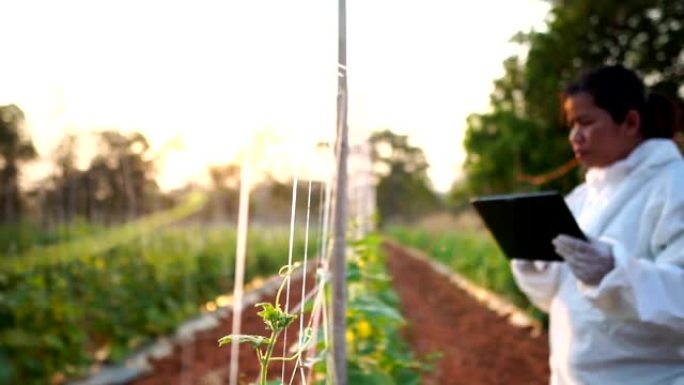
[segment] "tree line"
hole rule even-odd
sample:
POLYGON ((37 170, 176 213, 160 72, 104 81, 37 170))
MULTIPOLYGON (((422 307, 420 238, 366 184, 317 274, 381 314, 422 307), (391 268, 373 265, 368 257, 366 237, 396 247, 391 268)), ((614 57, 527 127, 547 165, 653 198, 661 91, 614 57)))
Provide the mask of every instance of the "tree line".
MULTIPOLYGON (((24 166, 37 159, 38 155, 34 145, 24 129, 24 113, 15 105, 0 106, 0 225, 12 226, 27 221, 46 229, 80 220, 99 225, 116 225, 153 212, 169 208, 179 201, 186 192, 201 187, 191 182, 186 186, 174 191, 162 192, 157 182, 156 158, 161 154, 152 154, 147 138, 140 132, 124 133, 112 130, 96 132, 82 136, 65 135, 49 156, 53 167, 51 174, 29 189, 22 191, 20 183, 24 166), (84 145, 83 141, 93 142, 97 152, 84 169, 78 167, 80 148, 84 145)), ((223 165, 210 165, 207 170, 211 185, 203 187, 209 195, 209 204, 190 219, 213 222, 232 221, 237 217, 240 176, 240 165, 231 163, 223 165)), ((291 185, 268 176, 254 188, 252 210, 263 222, 285 222, 289 215, 292 190, 291 185)), ((306 194, 303 187, 299 186, 299 195, 306 194)), ((301 199, 297 207, 303 211, 301 199)))
POLYGON ((20 191, 21 167, 38 157, 32 141, 24 132, 24 113, 16 105, 0 106, 0 157, 1 161, 0 174, 2 179, 0 185, 0 222, 6 224, 19 223, 26 215, 39 213, 40 222, 47 227, 57 223, 68 223, 79 217, 91 222, 106 224, 120 223, 151 212, 163 207, 169 207, 170 203, 161 193, 155 179, 154 163, 149 154, 149 144, 144 135, 137 133, 126 134, 115 131, 94 132, 97 153, 90 161, 86 169, 78 169, 77 164, 79 138, 73 135, 67 135, 58 143, 51 157, 54 168, 52 173, 35 187, 25 192, 20 191))
MULTIPOLYGON (((145 136, 140 132, 126 133, 111 130, 92 133, 97 152, 84 169, 78 167, 79 148, 84 137, 65 135, 50 155, 54 171, 36 186, 26 191, 20 191, 21 168, 38 157, 33 143, 24 130, 24 114, 16 105, 0 106, 0 201, 0 224, 11 225, 26 220, 37 222, 46 229, 78 219, 97 224, 110 225, 126 222, 140 216, 172 206, 185 191, 200 187, 192 184, 177 191, 162 193, 156 181, 155 157, 145 136)), ((384 130, 373 134, 370 139, 377 191, 378 211, 384 222, 409 221, 441 205, 437 194, 433 191, 427 174, 428 164, 421 149, 410 144, 407 136, 384 130)), ((207 187, 210 203, 192 219, 205 221, 231 221, 237 217, 240 177, 240 166, 233 163, 209 166, 207 170, 211 184, 207 187)), ((292 184, 269 175, 253 187, 250 211, 256 220, 267 223, 284 223, 289 220, 292 197, 292 184)), ((318 207, 322 198, 323 183, 319 181, 313 184, 312 207, 318 207)), ((308 193, 306 183, 299 183, 296 194, 303 198, 308 193)), ((306 210, 306 200, 299 198, 297 202, 297 211, 306 210)))
POLYGON ((474 194, 494 193, 522 190, 554 189, 566 192, 578 183, 584 171, 574 166, 572 152, 567 140, 569 129, 563 120, 560 99, 563 86, 582 71, 605 64, 622 64, 637 71, 652 89, 668 96, 684 107, 684 3, 680 0, 637 0, 623 1, 601 0, 548 0, 552 8, 547 18, 547 31, 520 32, 512 39, 528 48, 527 57, 513 56, 504 61, 505 74, 495 82, 495 89, 491 95, 491 112, 471 115, 468 119, 465 143, 467 157, 464 165, 466 180, 452 191, 452 198, 457 201, 474 194), (548 177, 534 178, 540 174, 548 177))

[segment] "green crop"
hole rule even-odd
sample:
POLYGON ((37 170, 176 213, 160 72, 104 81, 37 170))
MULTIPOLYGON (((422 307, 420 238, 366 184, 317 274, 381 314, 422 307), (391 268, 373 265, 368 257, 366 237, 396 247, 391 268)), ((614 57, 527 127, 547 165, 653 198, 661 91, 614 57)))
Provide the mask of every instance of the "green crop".
POLYGON ((273 352, 276 343, 280 335, 295 319, 296 315, 288 313, 281 309, 280 302, 280 297, 285 286, 290 282, 293 271, 300 265, 296 264, 283 266, 278 274, 284 278, 279 287, 274 303, 261 303, 254 305, 263 308, 258 314, 263 320, 270 333, 269 337, 254 335, 228 335, 223 337, 218 340, 219 347, 231 344, 232 342, 241 343, 248 343, 252 345, 255 350, 260 367, 259 385, 266 385, 269 365, 272 361, 290 361, 299 359, 313 337, 310 327, 304 330, 304 335, 296 351, 292 356, 286 357, 274 357, 273 352))
MULTIPOLYGON (((96 238, 109 246, 104 249, 62 247, 62 243, 56 242, 39 257, 26 264, 15 270, 5 265, 0 272, 0 383, 46 384, 55 376, 69 379, 80 376, 94 361, 118 363, 133 350, 159 336, 171 333, 180 323, 204 310, 217 307, 216 298, 230 291, 234 276, 236 233, 233 227, 176 225, 157 228, 153 231, 143 231, 135 236, 121 238, 120 228, 97 231, 96 238), (108 231, 114 239, 105 239, 108 231)), ((270 274, 286 261, 289 239, 286 229, 272 229, 249 232, 246 280, 270 274)), ((295 239, 294 253, 302 253, 303 239, 295 239)), ((81 242, 85 245, 91 241, 70 238, 66 243, 81 242)))

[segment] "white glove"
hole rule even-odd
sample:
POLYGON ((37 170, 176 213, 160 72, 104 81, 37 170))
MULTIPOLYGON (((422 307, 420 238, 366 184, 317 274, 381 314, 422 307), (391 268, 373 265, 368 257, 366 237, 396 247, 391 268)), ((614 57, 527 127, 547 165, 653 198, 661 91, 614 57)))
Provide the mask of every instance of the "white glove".
POLYGON ((604 242, 594 239, 592 239, 588 242, 563 234, 561 234, 552 240, 556 253, 562 256, 576 277, 586 284, 594 286, 598 285, 601 281, 614 267, 614 259, 610 245, 604 242))

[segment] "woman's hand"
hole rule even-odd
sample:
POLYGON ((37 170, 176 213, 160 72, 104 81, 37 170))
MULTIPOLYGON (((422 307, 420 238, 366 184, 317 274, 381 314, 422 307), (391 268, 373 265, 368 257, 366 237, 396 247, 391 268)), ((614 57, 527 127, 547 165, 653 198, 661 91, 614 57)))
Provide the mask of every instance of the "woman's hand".
POLYGON ((556 253, 562 256, 576 277, 586 284, 594 286, 598 285, 601 281, 614 267, 614 259, 610 245, 595 239, 592 239, 588 242, 563 234, 559 234, 552 242, 555 248, 556 253))

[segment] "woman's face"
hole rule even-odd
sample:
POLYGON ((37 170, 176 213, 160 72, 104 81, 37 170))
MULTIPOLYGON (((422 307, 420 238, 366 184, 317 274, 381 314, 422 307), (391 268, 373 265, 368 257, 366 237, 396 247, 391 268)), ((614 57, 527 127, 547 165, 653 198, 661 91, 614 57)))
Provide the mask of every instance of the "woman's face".
POLYGON ((640 143, 639 125, 639 114, 631 110, 623 123, 616 123, 608 112, 596 106, 591 95, 583 91, 567 98, 563 106, 571 128, 569 139, 576 157, 581 164, 587 167, 604 167, 628 156, 631 151, 640 143))

